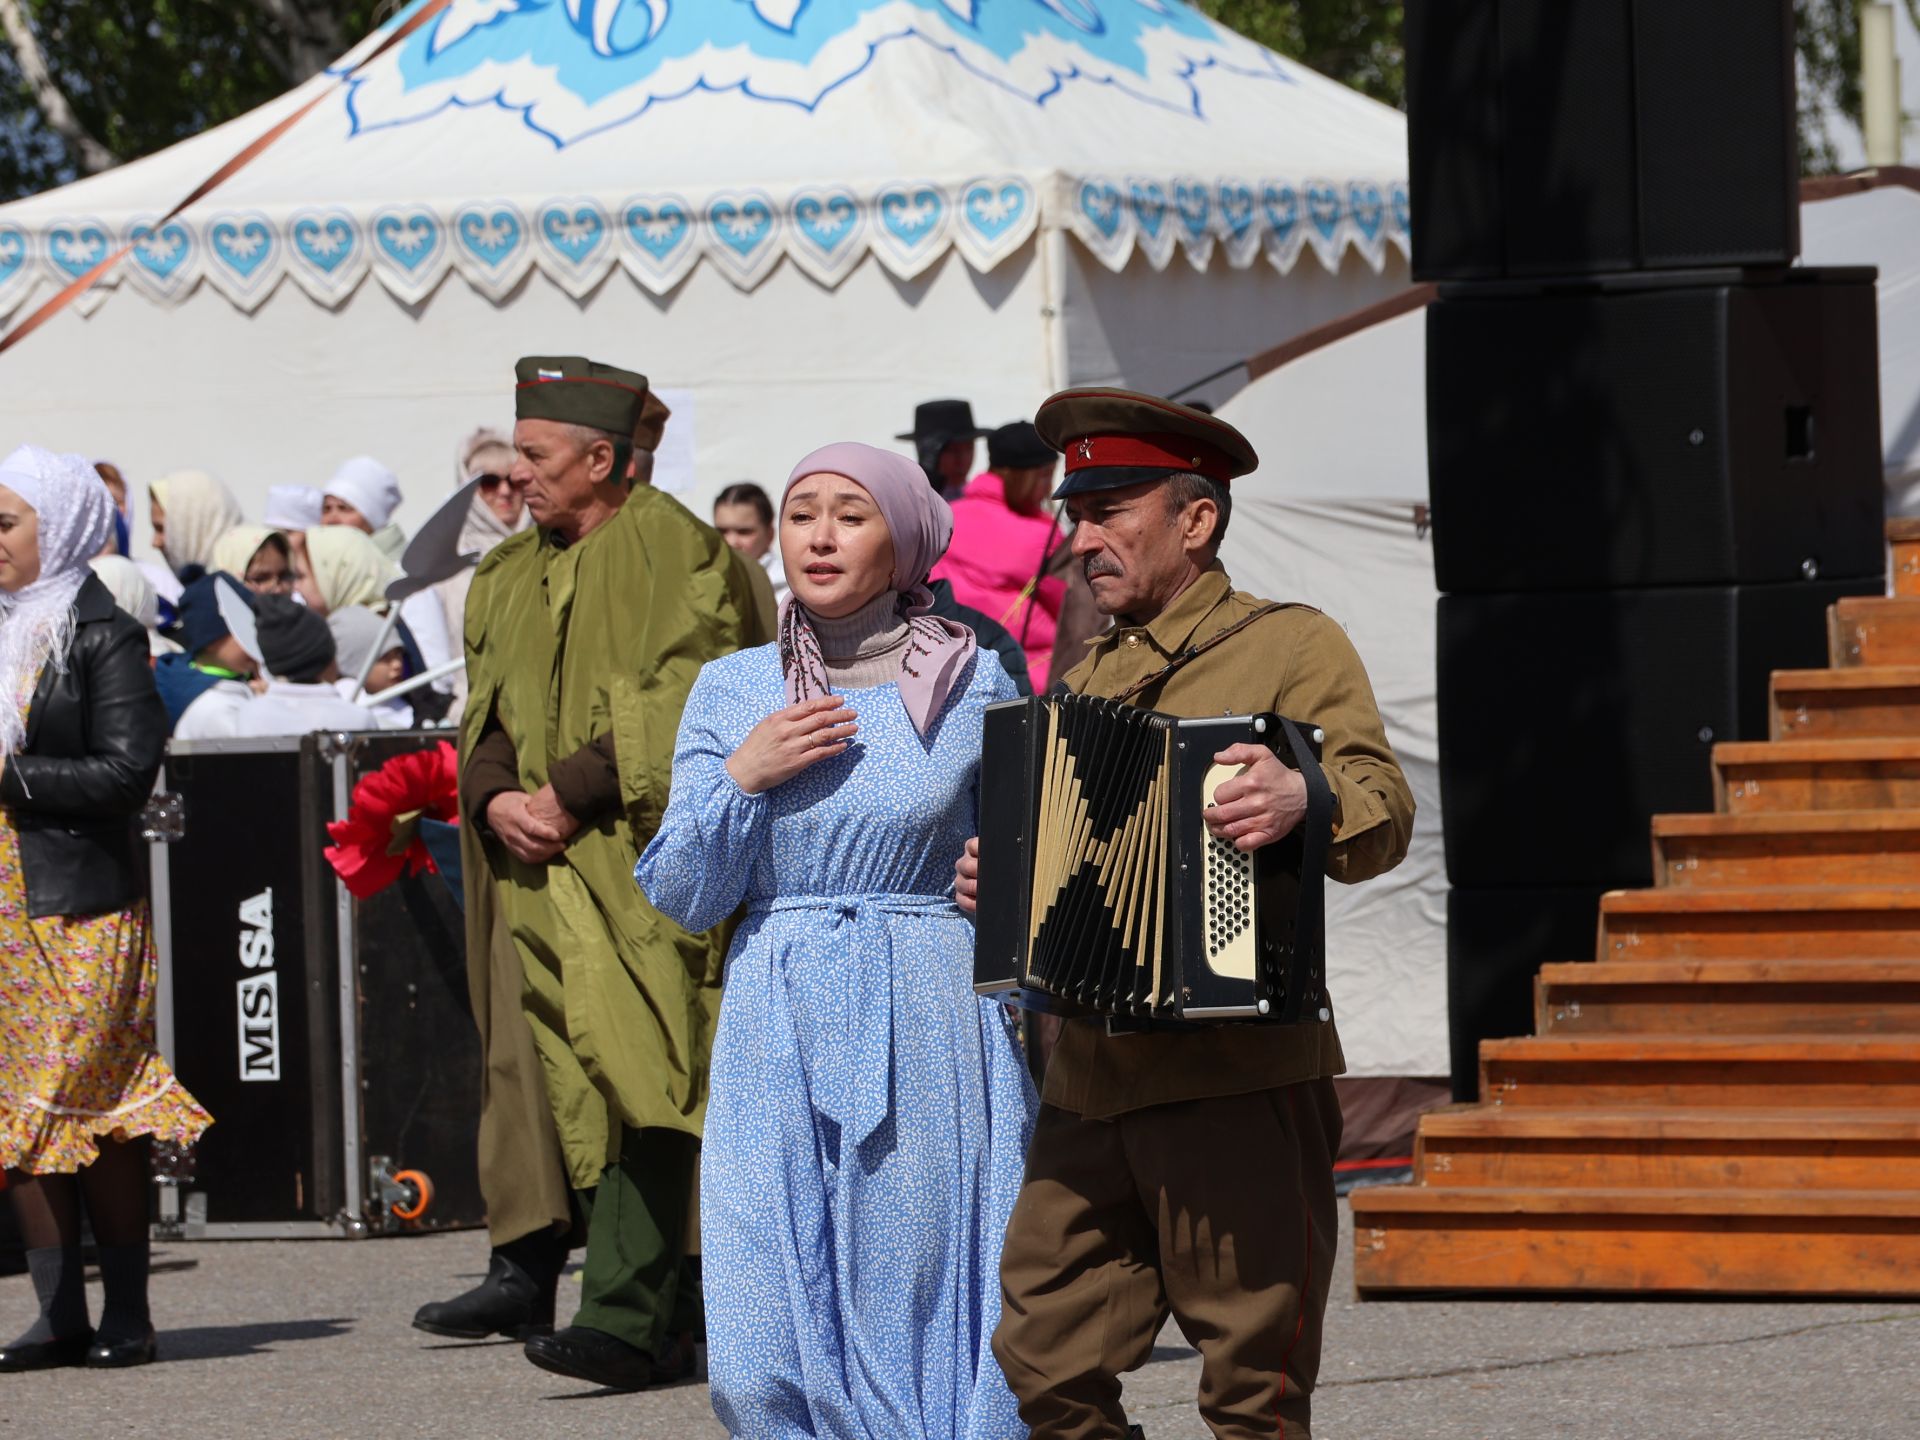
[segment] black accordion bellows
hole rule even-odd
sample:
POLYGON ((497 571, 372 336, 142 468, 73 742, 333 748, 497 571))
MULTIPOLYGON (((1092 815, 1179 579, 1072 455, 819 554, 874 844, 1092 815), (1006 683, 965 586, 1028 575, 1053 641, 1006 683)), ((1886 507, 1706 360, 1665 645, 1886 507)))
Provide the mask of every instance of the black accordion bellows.
POLYGON ((1332 812, 1331 793, 1319 765, 1319 731, 1272 714, 1187 720, 1096 697, 1056 694, 989 707, 985 717, 980 798, 980 887, 976 926, 975 989, 1030 1008, 1149 1021, 1255 1020, 1289 1022, 1322 1019, 1324 962, 1323 883, 1332 812), (1215 754, 1240 743, 1261 743, 1307 780, 1308 814, 1292 836, 1248 854, 1208 834, 1203 817, 1215 789, 1239 771, 1214 764, 1215 754))

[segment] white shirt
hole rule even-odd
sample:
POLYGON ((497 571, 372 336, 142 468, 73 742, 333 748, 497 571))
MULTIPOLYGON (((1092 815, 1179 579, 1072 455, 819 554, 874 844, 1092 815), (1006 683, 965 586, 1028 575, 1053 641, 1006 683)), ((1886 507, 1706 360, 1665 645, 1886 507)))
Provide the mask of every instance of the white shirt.
POLYGON ((785 579, 783 559, 777 542, 760 557, 760 563, 766 571, 772 585, 776 607, 783 603, 790 593, 790 587, 785 579))
POLYGON ((182 714, 173 731, 173 738, 187 740, 235 738, 242 734, 240 716, 256 699, 246 682, 220 680, 193 700, 182 714))
POLYGON ((319 731, 378 729, 376 720, 365 708, 347 702, 330 683, 301 684, 276 680, 260 695, 238 712, 235 734, 247 737, 294 736, 319 731))
POLYGON ((342 701, 361 709, 369 718, 363 721, 360 728, 397 729, 413 729, 414 719, 411 705, 405 696, 389 701, 377 701, 364 707, 352 699, 357 684, 354 678, 342 678, 334 687, 342 701))

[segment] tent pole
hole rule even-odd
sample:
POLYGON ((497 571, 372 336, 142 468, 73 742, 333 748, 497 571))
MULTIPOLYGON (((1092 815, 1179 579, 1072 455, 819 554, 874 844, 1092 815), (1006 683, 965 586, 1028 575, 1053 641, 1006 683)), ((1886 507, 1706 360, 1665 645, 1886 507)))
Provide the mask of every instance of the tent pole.
POLYGON ((1047 344, 1047 383, 1050 393, 1065 389, 1069 384, 1069 350, 1065 309, 1067 269, 1071 262, 1068 250, 1067 232, 1063 226, 1048 226, 1043 223, 1040 233, 1040 248, 1044 293, 1043 314, 1047 344))

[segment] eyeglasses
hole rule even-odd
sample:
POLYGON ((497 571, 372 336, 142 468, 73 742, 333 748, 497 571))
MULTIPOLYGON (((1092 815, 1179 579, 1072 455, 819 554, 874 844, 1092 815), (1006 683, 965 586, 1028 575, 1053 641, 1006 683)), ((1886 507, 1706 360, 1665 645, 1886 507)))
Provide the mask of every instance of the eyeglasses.
POLYGON ((507 476, 491 473, 484 473, 476 477, 479 487, 483 490, 493 490, 509 483, 507 476))

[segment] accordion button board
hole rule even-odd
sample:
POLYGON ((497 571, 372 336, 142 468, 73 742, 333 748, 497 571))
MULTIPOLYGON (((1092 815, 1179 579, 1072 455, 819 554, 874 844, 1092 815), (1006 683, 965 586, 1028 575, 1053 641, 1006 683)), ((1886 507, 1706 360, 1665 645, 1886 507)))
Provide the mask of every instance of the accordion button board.
POLYGON ((1332 799, 1319 764, 1319 731, 1276 715, 1179 718, 1096 697, 1050 694, 990 707, 984 722, 980 807, 980 886, 976 925, 975 989, 1014 1004, 1062 1013, 1088 1013, 1141 1025, 1318 1019, 1324 971, 1322 890, 1332 799), (1301 773, 1308 787, 1308 815, 1294 835, 1248 854, 1208 832, 1205 812, 1242 768, 1214 763, 1216 754, 1243 742, 1263 745, 1301 773))

